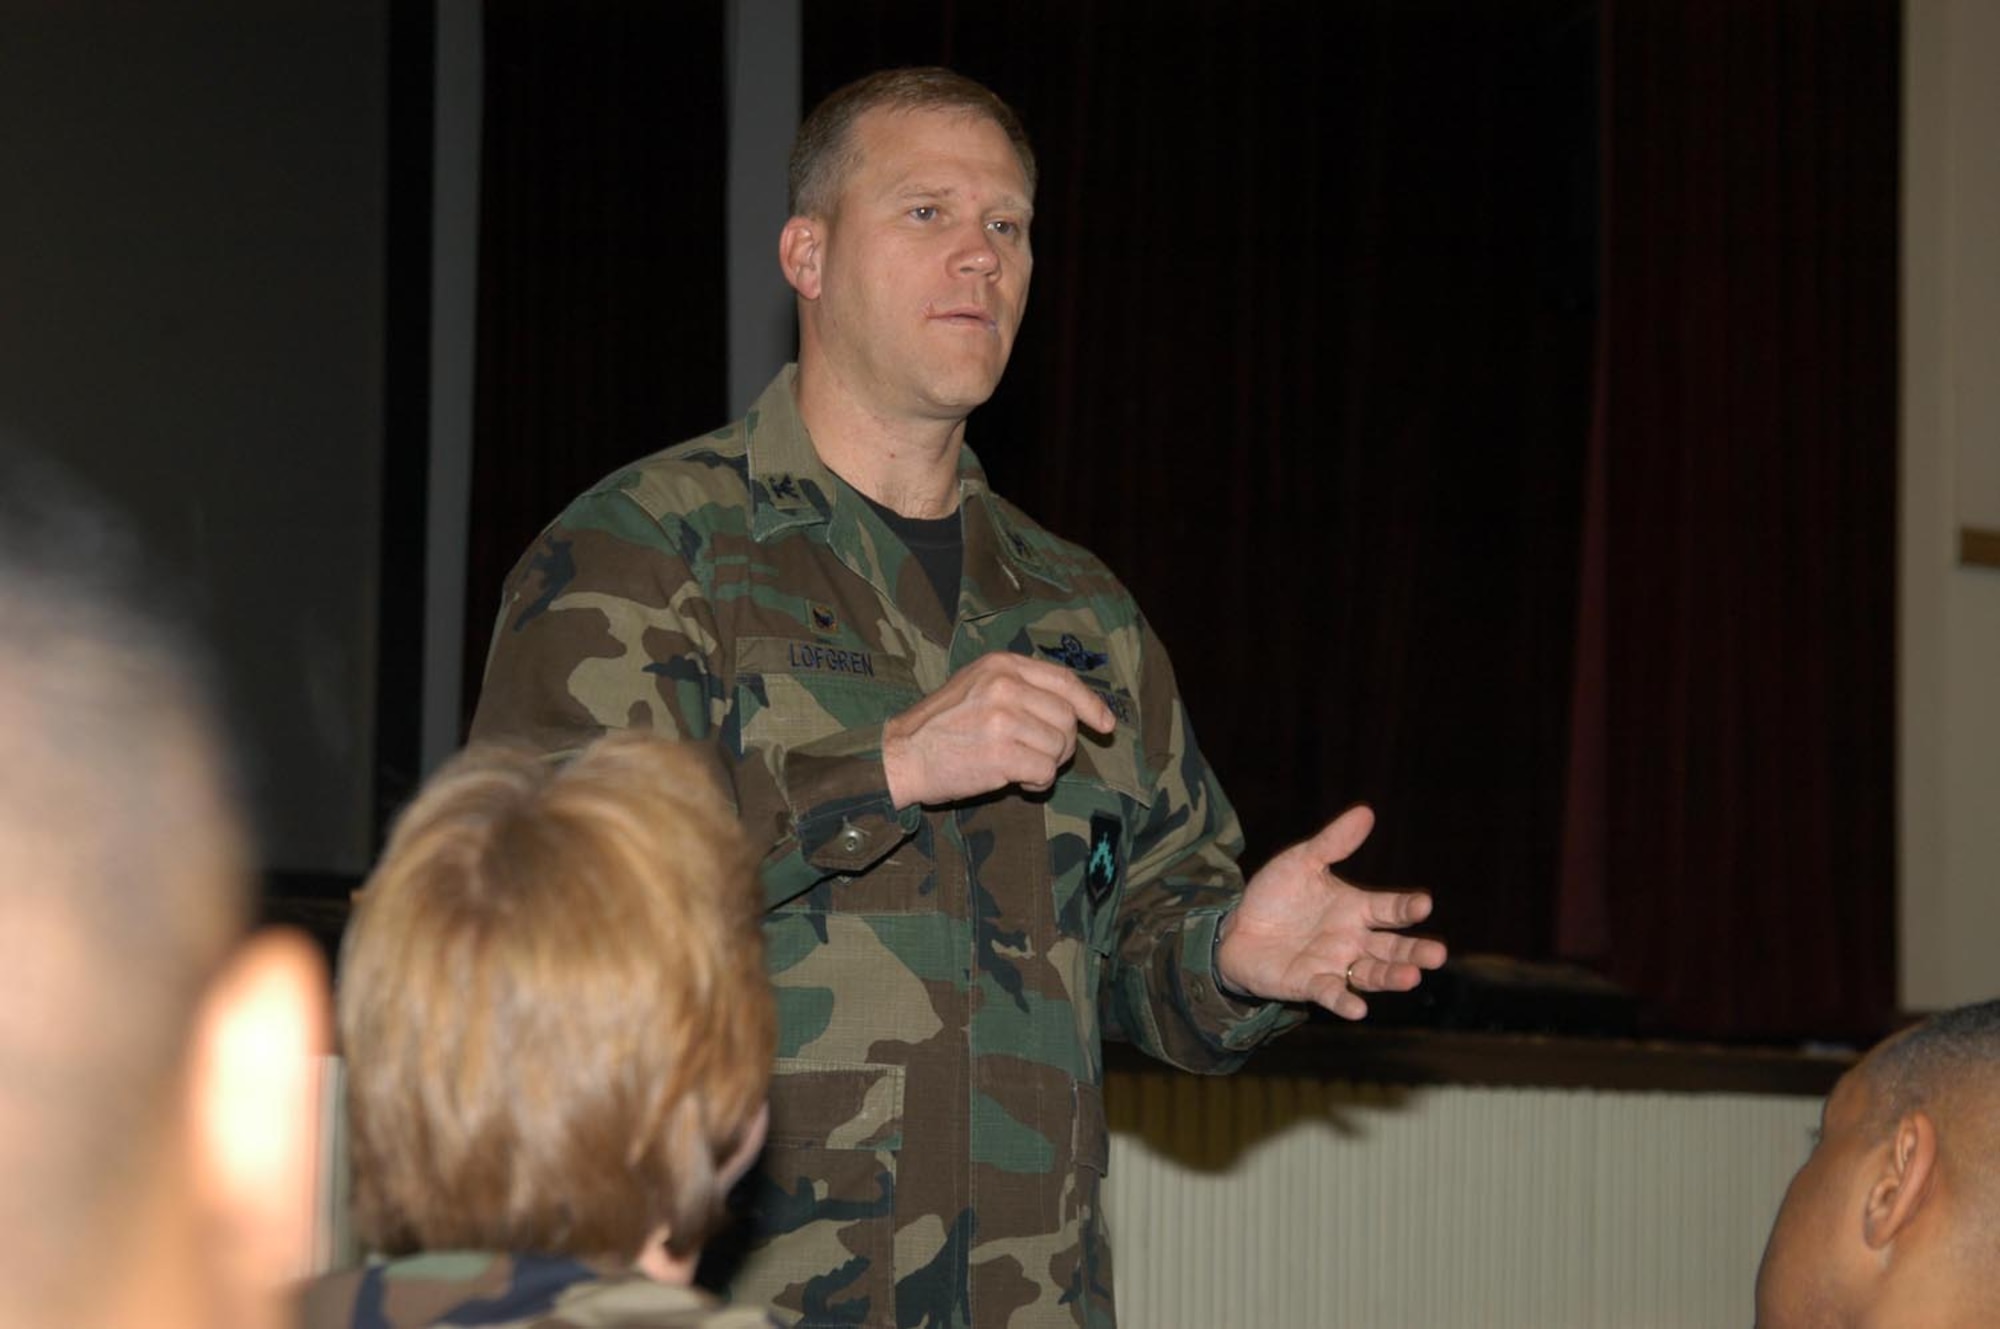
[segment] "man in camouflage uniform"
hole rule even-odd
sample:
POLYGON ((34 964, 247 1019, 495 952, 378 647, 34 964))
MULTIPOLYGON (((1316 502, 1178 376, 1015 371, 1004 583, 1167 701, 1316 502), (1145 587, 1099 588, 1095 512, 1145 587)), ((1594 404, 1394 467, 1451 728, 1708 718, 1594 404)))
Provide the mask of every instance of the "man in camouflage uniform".
POLYGON ((765 928, 781 1026, 771 1134, 754 1204, 755 1243, 733 1289, 827 1325, 1111 1324, 1111 1266, 1099 1196, 1107 1156, 1100 1043, 1108 1032, 1193 1071, 1224 1071, 1301 1014, 1280 1002, 1317 1001, 1350 1018, 1366 1011, 1356 989, 1410 988, 1443 948, 1391 932, 1428 914, 1423 896, 1358 892, 1325 871, 1365 837, 1369 814, 1357 809, 1272 862, 1244 891, 1236 819, 1198 751, 1163 647, 1112 573, 990 491, 963 426, 1000 380, 1028 294, 1034 162, 1014 113, 984 88, 940 69, 874 75, 828 98, 799 131, 780 263, 799 297, 800 353, 739 423, 633 465, 573 502, 524 557, 507 586, 473 734, 521 736, 552 751, 622 726, 667 730, 700 744, 726 778, 763 860, 765 928))

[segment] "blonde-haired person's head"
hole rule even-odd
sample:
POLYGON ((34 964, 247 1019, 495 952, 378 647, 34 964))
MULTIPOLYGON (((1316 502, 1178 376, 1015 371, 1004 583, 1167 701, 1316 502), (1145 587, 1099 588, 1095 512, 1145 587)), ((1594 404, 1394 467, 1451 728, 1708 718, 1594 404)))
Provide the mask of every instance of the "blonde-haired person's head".
POLYGON ((359 896, 343 950, 338 997, 339 1032, 347 1061, 356 1235, 382 1253, 456 1249, 634 1257, 665 1231, 667 1251, 684 1260, 718 1226, 735 1163, 757 1147, 775 1043, 774 1003, 765 975, 752 858, 729 805, 692 751, 656 736, 619 733, 602 738, 562 764, 510 747, 471 748, 441 770, 400 817, 379 865, 359 896))

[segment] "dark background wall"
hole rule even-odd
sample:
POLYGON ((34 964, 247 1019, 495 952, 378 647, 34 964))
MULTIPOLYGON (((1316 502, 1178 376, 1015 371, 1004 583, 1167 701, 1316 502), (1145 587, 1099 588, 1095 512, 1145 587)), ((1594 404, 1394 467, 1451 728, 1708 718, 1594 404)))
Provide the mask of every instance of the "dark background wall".
POLYGON ((373 849, 387 318, 388 8, 385 0, 222 0, 161 4, 19 0, 0 7, 0 432, 58 454, 135 515, 160 554, 162 578, 192 579, 211 622, 272 868, 344 875, 365 869, 373 849))

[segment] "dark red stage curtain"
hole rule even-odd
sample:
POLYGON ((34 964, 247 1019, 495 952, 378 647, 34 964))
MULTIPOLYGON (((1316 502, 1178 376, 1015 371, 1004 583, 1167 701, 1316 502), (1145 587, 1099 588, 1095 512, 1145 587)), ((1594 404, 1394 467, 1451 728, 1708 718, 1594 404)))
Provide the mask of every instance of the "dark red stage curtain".
POLYGON ((726 411, 725 222, 726 109, 721 0, 564 0, 486 0, 474 469, 467 592, 465 713, 470 717, 503 577, 527 544, 571 496, 623 463, 721 423, 726 411))
POLYGON ((1894 735, 1899 7, 1893 0, 1609 0, 1605 22, 1606 164, 1601 408, 1595 437, 1597 561, 1586 569, 1577 740, 1562 917, 1564 945, 1642 993, 1659 1028, 1726 1037, 1871 1036, 1890 1021, 1894 1000, 1894 735))
POLYGON ((1034 292, 1008 381, 968 431, 1000 488, 1052 527, 1093 547, 1126 579, 1170 648, 1204 747, 1242 814, 1255 862, 1355 800, 1375 804, 1380 827, 1354 866, 1359 878, 1434 889, 1438 928, 1463 950, 1550 953, 1567 735, 1582 467, 1590 401, 1596 162, 1596 6, 1571 0, 1278 2, 1029 0, 978 6, 922 0, 815 0, 805 7, 805 101, 885 64, 948 63, 991 84, 1021 110, 1041 157, 1034 292))

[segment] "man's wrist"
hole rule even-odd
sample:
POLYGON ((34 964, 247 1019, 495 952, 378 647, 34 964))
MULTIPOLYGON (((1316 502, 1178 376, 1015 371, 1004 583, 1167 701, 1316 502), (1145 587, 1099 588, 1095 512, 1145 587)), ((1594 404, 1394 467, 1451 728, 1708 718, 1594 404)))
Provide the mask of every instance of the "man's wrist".
POLYGON ((897 718, 893 718, 883 725, 881 740, 881 756, 885 786, 893 807, 899 810, 918 800, 906 796, 910 774, 908 770, 908 751, 902 736, 895 728, 897 718))
POLYGON ((1217 990, 1227 997, 1241 1001, 1253 1001, 1258 1000, 1254 995, 1238 987, 1226 977, 1221 961, 1222 944, 1229 930, 1233 927, 1235 911, 1233 906, 1218 919, 1211 951, 1211 971, 1217 990))

